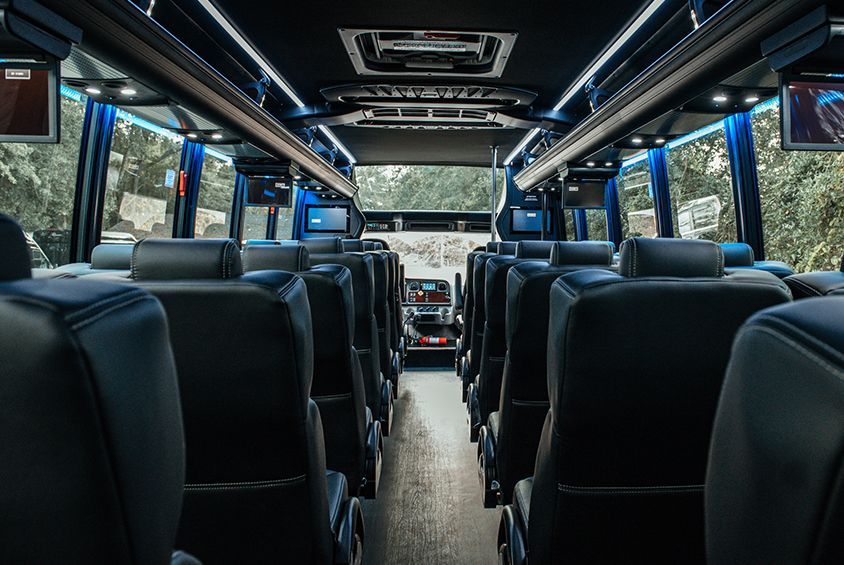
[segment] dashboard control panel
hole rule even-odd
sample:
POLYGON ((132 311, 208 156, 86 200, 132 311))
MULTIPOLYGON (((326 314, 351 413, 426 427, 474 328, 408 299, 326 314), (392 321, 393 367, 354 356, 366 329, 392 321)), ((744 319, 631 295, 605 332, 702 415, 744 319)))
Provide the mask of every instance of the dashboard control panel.
POLYGON ((441 280, 413 279, 407 279, 405 291, 405 304, 446 304, 450 305, 452 302, 450 285, 447 281, 441 280))

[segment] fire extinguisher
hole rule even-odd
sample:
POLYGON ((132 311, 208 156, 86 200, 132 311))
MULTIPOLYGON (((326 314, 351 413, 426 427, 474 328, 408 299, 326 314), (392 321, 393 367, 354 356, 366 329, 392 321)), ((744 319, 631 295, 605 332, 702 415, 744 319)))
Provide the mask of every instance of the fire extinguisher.
POLYGON ((419 344, 423 346, 443 346, 448 345, 449 340, 444 337, 426 336, 422 336, 419 340, 419 344))

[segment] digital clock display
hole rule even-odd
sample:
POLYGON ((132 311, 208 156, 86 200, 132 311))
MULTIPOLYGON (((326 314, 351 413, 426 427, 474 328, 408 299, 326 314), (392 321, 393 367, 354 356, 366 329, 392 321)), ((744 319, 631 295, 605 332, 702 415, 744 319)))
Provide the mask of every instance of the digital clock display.
POLYGON ((437 290, 437 286, 435 282, 423 282, 421 285, 421 290, 426 291, 435 291, 437 290))

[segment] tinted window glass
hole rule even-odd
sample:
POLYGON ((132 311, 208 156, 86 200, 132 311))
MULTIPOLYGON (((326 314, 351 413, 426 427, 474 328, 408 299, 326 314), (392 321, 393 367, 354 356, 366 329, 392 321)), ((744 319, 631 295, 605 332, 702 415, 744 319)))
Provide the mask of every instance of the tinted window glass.
POLYGON ((63 88, 61 99, 61 136, 59 144, 13 143, 0 143, 0 211, 16 219, 22 226, 30 243, 33 258, 32 267, 48 268, 68 263, 70 259, 70 240, 79 154, 86 103, 86 98, 73 91, 63 88))
POLYGON ((209 149, 206 149, 199 186, 198 201, 194 232, 195 238, 229 238, 231 222, 231 213, 236 175, 234 167, 230 159, 209 149))
POLYGON ((585 211, 587 220, 587 235, 590 240, 597 240, 606 241, 608 238, 607 223, 607 216, 605 210, 590 209, 585 211))
POLYGON ((242 241, 253 239, 265 239, 268 220, 269 215, 268 208, 260 207, 244 207, 243 211, 243 220, 242 241))
POLYGON ((674 236, 689 239, 707 239, 718 242, 736 241, 736 220, 729 159, 725 134, 722 122, 712 127, 712 131, 699 137, 672 143, 666 153, 673 218, 674 236))
POLYGON ((294 188, 291 195, 291 208, 277 208, 278 217, 276 233, 276 239, 292 239, 294 215, 297 197, 298 188, 294 188))
POLYGON ((177 135, 126 112, 120 110, 116 121, 109 162, 103 219, 103 230, 101 238, 102 243, 122 243, 138 241, 147 237, 172 238, 175 203, 183 138, 177 135))
POLYGON ((751 118, 755 145, 766 254, 767 259, 786 261, 798 272, 818 270, 838 270, 844 248, 844 152, 786 151, 781 150, 779 107, 777 103, 766 103, 756 108, 751 118))
POLYGON ((647 158, 620 170, 617 180, 618 197, 622 228, 622 239, 638 236, 656 237, 658 233, 653 203, 650 172, 647 158))

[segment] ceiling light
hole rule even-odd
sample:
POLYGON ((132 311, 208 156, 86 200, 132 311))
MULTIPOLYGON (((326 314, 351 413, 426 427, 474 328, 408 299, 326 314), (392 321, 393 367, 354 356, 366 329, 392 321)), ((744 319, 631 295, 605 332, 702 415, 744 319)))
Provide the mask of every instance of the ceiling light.
POLYGON ((754 95, 751 95, 745 99, 745 103, 751 104, 749 103, 755 103, 759 101, 759 97, 754 95))
POLYGON ((331 141, 347 158, 350 164, 354 165, 357 162, 355 158, 352 154, 339 140, 331 131, 330 129, 323 125, 319 125, 318 127, 331 141))
POLYGON ((660 145, 665 143, 667 141, 663 138, 657 138, 655 141, 655 143, 660 145))
POLYGON ((587 167, 593 167, 595 166, 595 162, 594 161, 590 161, 586 163, 587 167))
POLYGON ((223 138, 223 135, 220 133, 215 133, 211 135, 211 138, 215 140, 219 140, 223 138))
POLYGON ((225 17, 210 0, 197 0, 205 9, 229 35, 267 74, 270 78, 274 80, 290 99, 300 108, 306 105, 299 97, 292 88, 276 70, 260 55, 225 17))
POLYGON ((644 140, 640 137, 633 137, 630 141, 634 144, 642 144, 644 140))
POLYGON ((189 133, 188 132, 187 137, 191 139, 195 139, 197 138, 197 134, 195 133, 189 133))
POLYGON ((561 110, 570 99, 581 91, 587 83, 600 69, 609 60, 624 46, 665 2, 665 0, 653 0, 648 6, 618 38, 613 43, 600 57, 581 77, 577 82, 568 89, 559 101, 554 108, 555 112, 561 110))
POLYGON ((612 167, 613 165, 613 163, 609 161, 608 161, 604 163, 605 167, 612 167))
POLYGON ((301 180, 302 176, 300 175, 296 175, 292 178, 294 178, 294 180, 301 180))
POLYGON ((97 95, 101 94, 101 90, 97 88, 93 87, 87 87, 84 91, 90 94, 97 95))
POLYGON ((713 101, 717 103, 723 102, 727 102, 727 98, 725 95, 721 94, 713 97, 713 101))
POLYGON ((521 152, 527 145, 531 140, 540 130, 540 128, 534 128, 528 132, 528 133, 519 143, 514 149, 507 157, 504 162, 504 166, 509 166, 512 162, 521 152))
POLYGON ((120 94, 127 96, 133 96, 137 94, 137 90, 130 88, 125 88, 121 90, 120 89, 120 94))

